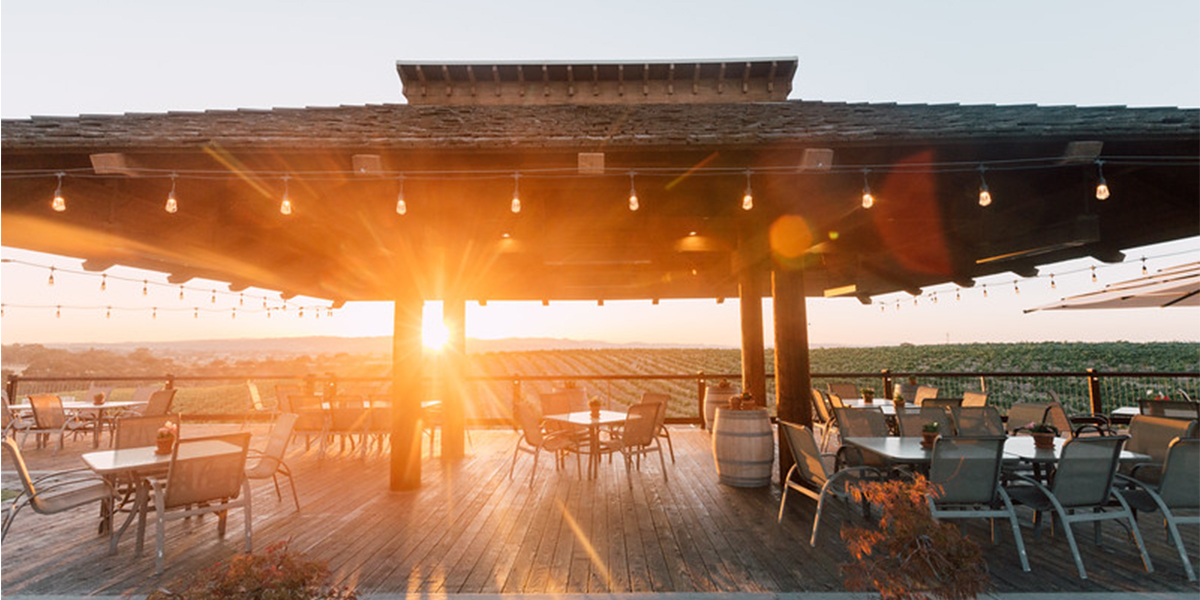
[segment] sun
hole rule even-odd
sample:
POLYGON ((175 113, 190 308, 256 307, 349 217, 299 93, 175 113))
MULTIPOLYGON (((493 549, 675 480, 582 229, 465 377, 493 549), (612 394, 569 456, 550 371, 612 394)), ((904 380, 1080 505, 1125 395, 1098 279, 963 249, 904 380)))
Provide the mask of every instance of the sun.
POLYGON ((430 302, 425 305, 422 317, 422 342, 424 347, 430 350, 439 351, 443 348, 449 339, 449 330, 443 321, 441 302, 430 302))

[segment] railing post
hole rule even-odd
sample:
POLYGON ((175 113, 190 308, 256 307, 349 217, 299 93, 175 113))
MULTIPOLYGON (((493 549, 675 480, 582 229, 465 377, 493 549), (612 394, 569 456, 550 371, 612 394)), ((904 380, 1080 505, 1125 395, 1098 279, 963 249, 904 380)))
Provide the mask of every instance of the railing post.
POLYGON ((522 391, 520 375, 514 373, 512 384, 512 396, 511 400, 512 404, 511 410, 513 426, 515 430, 517 427, 516 419, 515 415, 517 406, 522 400, 522 391))
POLYGON ((17 403, 17 394, 18 384, 20 376, 16 374, 11 374, 6 383, 6 391, 10 403, 17 403))
POLYGON ((1088 374, 1088 388, 1091 407, 1091 412, 1098 414, 1104 414, 1102 403, 1101 391, 1099 375, 1092 367, 1085 370, 1088 374))
POLYGON ((708 423, 706 422, 704 406, 705 398, 705 372, 702 370, 697 373, 697 389, 698 417, 699 415, 702 430, 708 428, 708 423))
POLYGON ((890 369, 884 368, 881 372, 883 391, 882 397, 891 401, 893 394, 893 387, 891 378, 890 369))
POLYGON ((170 390, 175 388, 175 375, 168 373, 165 379, 165 389, 170 390))

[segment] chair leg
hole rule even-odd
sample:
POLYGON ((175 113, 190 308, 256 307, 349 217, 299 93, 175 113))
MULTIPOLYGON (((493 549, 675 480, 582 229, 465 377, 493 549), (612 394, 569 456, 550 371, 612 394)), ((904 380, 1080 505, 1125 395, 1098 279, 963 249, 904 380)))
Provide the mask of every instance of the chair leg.
POLYGON ((161 575, 163 571, 164 567, 165 523, 164 525, 165 508, 164 501, 162 494, 155 493, 156 524, 156 556, 155 560, 156 570, 156 575, 161 575))
POLYGON ((665 461, 661 447, 662 446, 658 446, 657 451, 659 455, 660 459, 660 468, 661 466, 664 482, 668 481, 668 475, 665 466, 665 461))
POLYGON ((1067 520, 1065 515, 1061 515, 1062 527, 1073 555, 1079 575, 1081 579, 1087 579, 1087 574, 1075 539, 1071 525, 1067 520))
POLYGON ((668 447, 673 465, 676 461, 673 449, 673 443, 670 435, 668 430, 664 426, 663 428, 664 436, 667 441, 668 447))
POLYGON ((812 533, 810 539, 810 546, 815 548, 822 513, 828 494, 828 490, 823 488, 818 498, 818 503, 812 527, 812 533))
POLYGON ((1197 577, 1193 568, 1187 551, 1173 518, 1165 518, 1166 526, 1175 545, 1179 554, 1182 565, 1189 581, 1193 582, 1197 581, 1197 577))
POLYGON ((244 502, 243 509, 246 553, 251 553, 253 550, 252 517, 252 498, 248 479, 243 479, 243 496, 244 502))
POLYGON ((277 472, 272 474, 272 478, 277 496, 277 501, 282 501, 281 491, 280 488, 277 477, 277 472))

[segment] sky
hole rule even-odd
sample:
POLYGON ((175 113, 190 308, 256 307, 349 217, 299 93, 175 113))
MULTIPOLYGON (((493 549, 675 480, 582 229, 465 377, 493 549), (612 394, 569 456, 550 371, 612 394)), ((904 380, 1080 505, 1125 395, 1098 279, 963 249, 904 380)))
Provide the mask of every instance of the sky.
MULTIPOLYGON (((1141 3, 1097 1, 922 2, 696 1, 337 2, 197 2, 6 0, 0 6, 0 114, 3 118, 180 110, 322 106, 403 102, 395 61, 450 61, 703 59, 796 56, 800 63, 791 98, 828 101, 920 103, 1167 106, 1200 107, 1200 4, 1194 0, 1141 3)), ((269 318, 246 307, 261 295, 278 302, 278 292, 248 289, 249 303, 221 282, 190 281, 181 301, 178 286, 157 285, 166 275, 113 267, 102 290, 99 274, 79 275, 80 261, 4 248, 0 295, 5 307, 0 329, 2 343, 114 342, 311 335, 390 335, 391 305, 352 302, 332 314, 310 308, 329 303, 300 297, 269 318), (56 266, 55 285, 48 285, 49 266, 56 266), (295 308, 308 303, 304 318, 295 308)), ((1037 279, 998 274, 956 294, 953 284, 929 288, 916 301, 905 293, 882 296, 870 307, 851 299, 809 299, 808 312, 812 344, 874 345, 1038 341, 1200 341, 1200 309, 1022 312, 1121 279, 1156 269, 1200 260, 1200 239, 1129 251, 1130 264, 1113 266, 1087 260, 1043 267, 1037 279)), ((740 339, 737 301, 639 302, 526 304, 496 302, 467 308, 468 337, 554 337, 610 341, 737 346, 740 339)), ((769 299, 765 306, 767 345, 772 336, 769 299)))

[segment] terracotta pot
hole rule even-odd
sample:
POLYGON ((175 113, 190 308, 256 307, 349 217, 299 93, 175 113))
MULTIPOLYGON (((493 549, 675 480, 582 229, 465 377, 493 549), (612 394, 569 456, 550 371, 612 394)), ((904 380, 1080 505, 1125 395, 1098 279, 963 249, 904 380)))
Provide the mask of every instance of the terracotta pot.
POLYGON ((600 406, 592 406, 589 408, 592 419, 599 419, 601 409, 600 406))
POLYGON ((1055 435, 1052 433, 1032 433, 1032 437, 1034 438, 1034 446, 1038 449, 1054 449, 1054 441, 1055 435))
POLYGON ((156 438, 156 448, 155 453, 161 455, 171 454, 174 446, 175 438, 171 437, 172 438, 156 438))
POLYGON ((922 432, 922 438, 921 447, 925 449, 931 449, 939 435, 939 433, 935 432, 922 432))
POLYGON ((863 400, 865 404, 869 404, 873 403, 874 398, 875 394, 873 390, 864 390, 861 392, 863 400))

